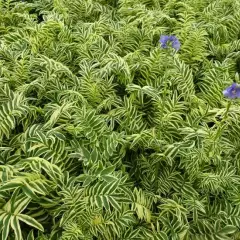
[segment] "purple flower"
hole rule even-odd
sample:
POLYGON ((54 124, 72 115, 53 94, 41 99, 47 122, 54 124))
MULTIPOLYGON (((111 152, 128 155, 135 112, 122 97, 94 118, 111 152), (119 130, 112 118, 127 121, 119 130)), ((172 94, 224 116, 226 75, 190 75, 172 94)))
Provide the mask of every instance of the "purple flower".
POLYGON ((180 44, 181 46, 180 42, 177 37, 172 35, 173 36, 162 35, 160 38, 159 42, 161 43, 161 47, 165 49, 166 48, 168 48, 168 42, 171 42, 172 48, 173 48, 178 51, 180 48, 180 44))
POLYGON ((177 38, 176 36, 170 36, 169 40, 172 42, 172 47, 178 51, 180 48, 180 42, 177 38))
POLYGON ((236 98, 240 98, 240 86, 238 84, 234 83, 229 87, 227 88, 223 91, 223 95, 228 98, 232 99, 236 98))
POLYGON ((169 36, 165 35, 162 35, 160 38, 159 42, 161 43, 161 47, 163 48, 167 48, 168 47, 167 44, 169 40, 169 36))

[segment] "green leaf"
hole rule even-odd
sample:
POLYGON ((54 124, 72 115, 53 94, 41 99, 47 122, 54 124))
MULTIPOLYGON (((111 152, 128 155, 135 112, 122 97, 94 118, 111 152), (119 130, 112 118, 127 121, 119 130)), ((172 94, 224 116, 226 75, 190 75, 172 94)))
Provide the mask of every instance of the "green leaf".
POLYGON ((7 212, 0 209, 0 225, 1 227, 5 218, 8 214, 7 212))
POLYGON ((18 181, 20 182, 9 182, 5 184, 0 187, 0 191, 8 191, 16 188, 22 186, 22 182, 18 181))
POLYGON ((27 238, 27 240, 34 240, 34 234, 33 230, 31 230, 28 235, 27 238))
POLYGON ((98 158, 98 150, 97 152, 96 147, 92 152, 90 158, 93 162, 97 162, 98 158))
POLYGON ((15 239, 17 240, 21 240, 22 238, 22 234, 20 226, 18 219, 18 218, 17 216, 13 216, 11 219, 11 226, 14 231, 15 235, 15 239))
POLYGON ((91 154, 90 153, 85 147, 81 146, 82 152, 83 152, 83 156, 88 160, 91 159, 91 154))
POLYGON ((83 183, 83 187, 85 187, 89 185, 94 179, 92 176, 87 176, 83 183))
POLYGON ((8 234, 9 234, 10 226, 11 215, 10 214, 3 220, 2 235, 2 240, 7 240, 8 234))
POLYGON ((226 226, 219 231, 218 233, 221 234, 227 235, 235 233, 237 229, 237 227, 232 225, 228 225, 226 226))
POLYGON ((110 174, 115 170, 115 166, 112 166, 108 167, 102 170, 100 174, 101 176, 105 175, 109 175, 110 174))
POLYGON ((43 226, 39 223, 33 218, 27 215, 22 214, 18 214, 18 219, 24 222, 29 225, 38 229, 41 231, 45 231, 44 230, 43 226))
POLYGON ((104 175, 100 177, 102 178, 100 179, 102 179, 107 182, 112 182, 115 181, 113 182, 117 181, 117 178, 113 176, 109 175, 104 175))
POLYGON ((121 211, 121 207, 118 202, 113 198, 115 197, 109 196, 108 195, 108 200, 111 204, 116 210, 121 211))
POLYGON ((22 212, 27 207, 31 200, 31 198, 25 196, 25 195, 21 195, 23 196, 20 196, 20 198, 13 202, 14 214, 17 214, 22 212))

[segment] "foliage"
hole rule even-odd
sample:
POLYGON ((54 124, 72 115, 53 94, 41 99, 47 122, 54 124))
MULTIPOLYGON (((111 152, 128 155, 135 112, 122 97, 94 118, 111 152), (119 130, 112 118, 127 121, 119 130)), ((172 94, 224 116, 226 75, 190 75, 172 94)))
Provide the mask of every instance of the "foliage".
POLYGON ((239 82, 240 60, 240 2, 236 0, 83 0, 30 0, 26 1, 0 0, 0 197, 0 239, 55 240, 93 239, 106 240, 191 240, 215 240, 240 239, 240 198, 239 123, 240 119, 239 102, 235 100, 231 102, 223 97, 222 91, 234 81, 239 82), (159 43, 160 35, 176 35, 181 43, 180 51, 174 52, 172 48, 162 49, 159 43))

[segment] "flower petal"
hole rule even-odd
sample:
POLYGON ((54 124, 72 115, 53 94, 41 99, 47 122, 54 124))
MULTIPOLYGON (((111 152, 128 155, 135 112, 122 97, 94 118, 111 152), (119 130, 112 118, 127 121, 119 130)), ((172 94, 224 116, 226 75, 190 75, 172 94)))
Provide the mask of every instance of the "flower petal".
POLYGON ((172 42, 172 46, 174 49, 178 51, 180 49, 180 45, 181 45, 179 41, 180 40, 176 40, 172 42))
POLYGON ((223 95, 228 98, 232 98, 231 90, 230 92, 228 87, 227 90, 226 88, 223 92, 223 95))
POLYGON ((237 83, 234 82, 230 87, 232 88, 233 91, 236 87, 238 87, 237 83))
POLYGON ((236 98, 240 98, 240 86, 239 86, 235 83, 232 84, 232 85, 227 88, 223 91, 223 95, 228 98, 232 99, 236 98))
POLYGON ((172 47, 176 50, 179 50, 180 48, 180 42, 176 36, 173 35, 169 37, 169 39, 172 43, 172 47))
POLYGON ((237 88, 236 89, 236 93, 235 94, 236 98, 240 98, 240 87, 239 87, 237 88))
POLYGON ((161 47, 165 49, 166 48, 169 46, 166 44, 161 44, 161 47))
POLYGON ((169 36, 165 35, 162 35, 160 38, 159 42, 162 44, 167 44, 167 43, 169 40, 169 36))
POLYGON ((172 44, 172 47, 176 50, 178 51, 180 49, 180 45, 181 45, 177 37, 173 35, 169 36, 165 35, 162 35, 160 38, 159 42, 161 43, 161 47, 163 48, 167 48, 168 46, 167 42, 168 44, 169 40, 172 44))
POLYGON ((161 43, 161 47, 163 48, 167 48, 168 47, 167 44, 169 40, 169 36, 165 35, 162 35, 160 38, 159 42, 161 43))
POLYGON ((169 38, 169 40, 173 42, 177 40, 178 41, 177 37, 173 35, 172 34, 169 38))

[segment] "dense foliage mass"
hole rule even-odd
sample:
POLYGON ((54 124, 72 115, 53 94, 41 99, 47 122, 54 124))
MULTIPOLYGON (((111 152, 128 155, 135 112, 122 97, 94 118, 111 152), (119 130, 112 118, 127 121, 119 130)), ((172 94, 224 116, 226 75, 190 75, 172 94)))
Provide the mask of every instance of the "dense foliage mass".
POLYGON ((240 0, 42 0, 24 1, 0 0, 0 222, 1 240, 8 240, 97 240, 215 240, 240 239, 240 123, 240 109, 238 100, 224 98, 222 91, 235 81, 239 82, 240 60, 240 0), (159 41, 161 35, 176 36, 173 40, 181 43, 179 51, 167 46, 161 48, 159 41))

